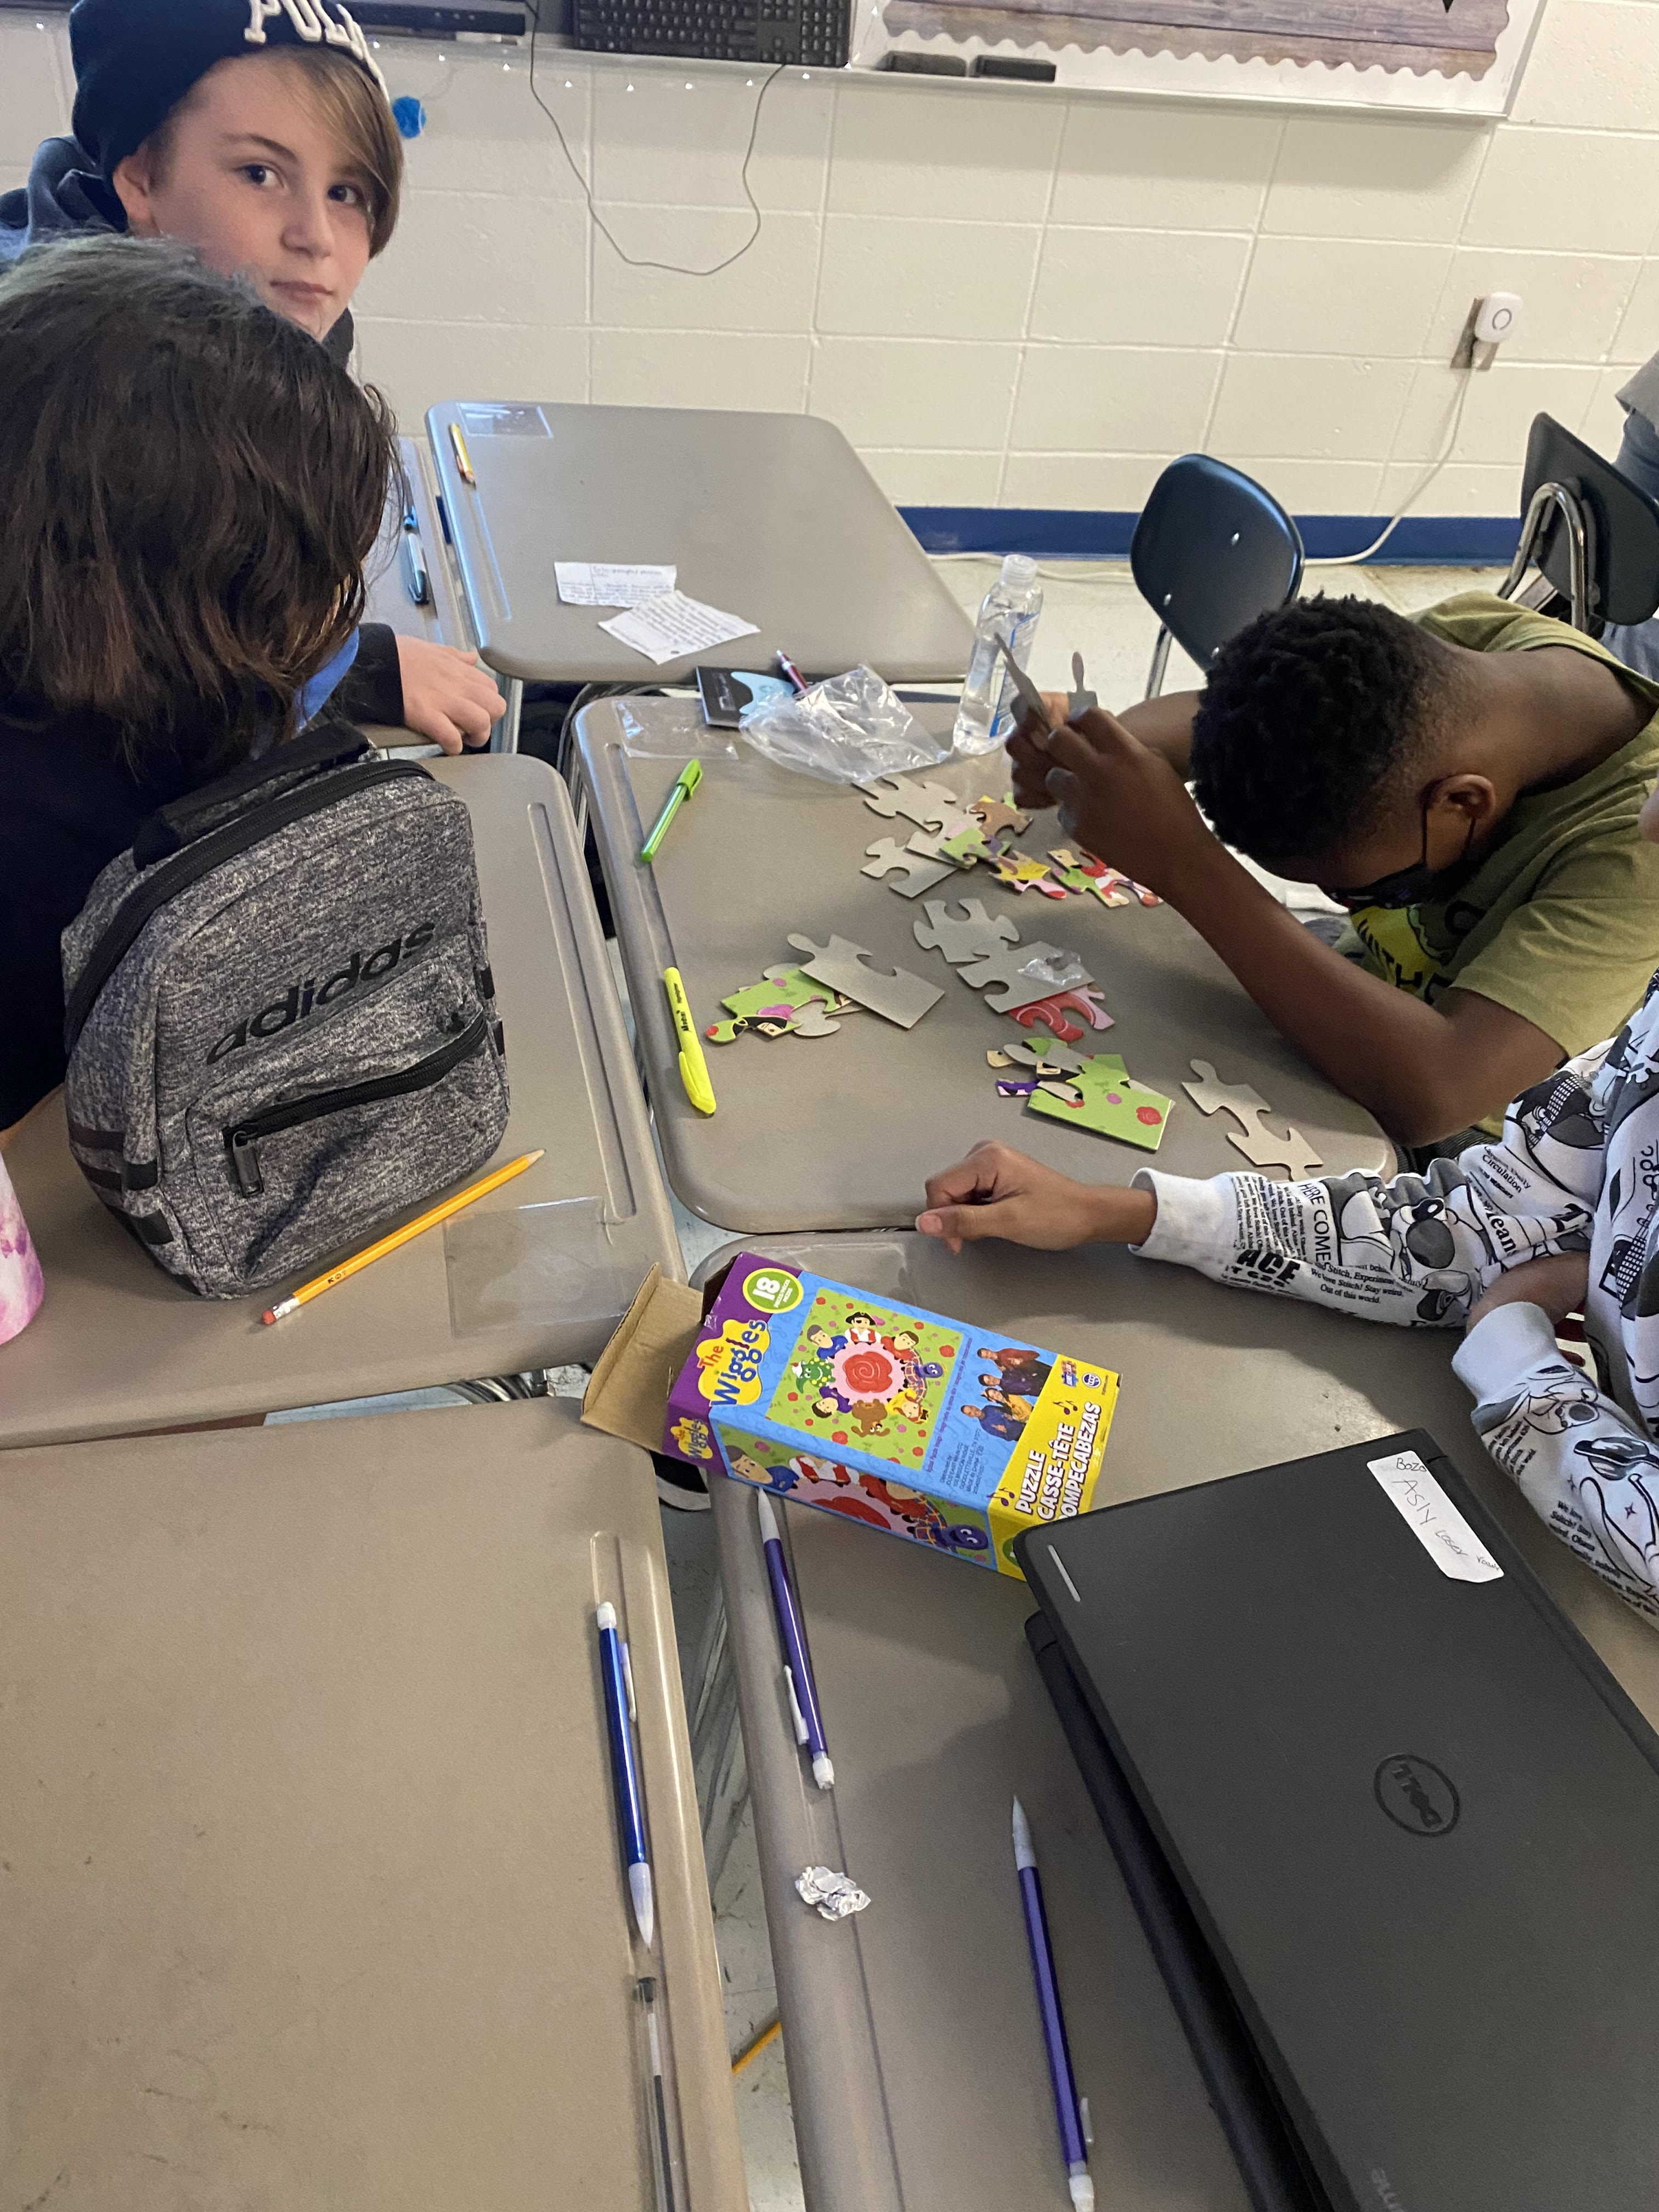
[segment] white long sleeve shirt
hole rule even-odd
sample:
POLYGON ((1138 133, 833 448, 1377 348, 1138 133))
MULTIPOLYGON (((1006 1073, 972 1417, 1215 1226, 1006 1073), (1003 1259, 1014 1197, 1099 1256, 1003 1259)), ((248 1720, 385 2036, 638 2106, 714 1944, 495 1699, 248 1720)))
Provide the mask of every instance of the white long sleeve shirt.
POLYGON ((1459 1328, 1481 1295, 1504 1270, 1545 1254, 1589 1252, 1586 1334, 1595 1364, 1595 1381, 1561 1354, 1549 1319, 1537 1305, 1517 1303, 1496 1308, 1465 1338, 1453 1367, 1474 1395, 1474 1425, 1490 1453, 1547 1523, 1629 1602, 1659 1626, 1659 976, 1615 1041, 1570 1062, 1509 1107, 1501 1138, 1390 1182, 1364 1172, 1288 1185, 1245 1173, 1197 1182, 1142 1170, 1135 1182, 1157 1194, 1158 1218, 1139 1254, 1185 1265, 1215 1279, 1411 1327, 1459 1328))

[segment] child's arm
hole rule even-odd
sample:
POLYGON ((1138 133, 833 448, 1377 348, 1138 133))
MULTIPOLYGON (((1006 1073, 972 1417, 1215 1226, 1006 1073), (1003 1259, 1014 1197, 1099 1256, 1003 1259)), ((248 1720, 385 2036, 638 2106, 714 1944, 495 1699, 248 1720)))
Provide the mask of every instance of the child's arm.
POLYGON ((1562 1046, 1534 1022, 1474 989, 1449 988, 1432 1005, 1344 957, 1298 921, 1212 834, 1171 761, 1097 708, 1037 743, 1024 724, 1011 745, 1016 804, 1032 808, 1059 801, 1061 828, 1101 859, 1158 893, 1200 933, 1271 1021, 1334 1085, 1369 1109, 1399 1143, 1427 1143, 1483 1119, 1561 1061, 1562 1046))
POLYGON ((1593 1381, 1563 1356, 1553 1336, 1561 1300, 1540 1283, 1537 1302, 1487 1302, 1454 1358, 1454 1369, 1477 1399, 1473 1425, 1498 1466, 1512 1478, 1540 1517, 1629 1603, 1659 1625, 1659 1459, 1649 1440, 1593 1381))
POLYGON ((1600 1055, 1589 1055, 1510 1106, 1503 1139, 1392 1181, 1362 1173, 1287 1184, 1243 1172, 1203 1181, 1140 1170, 1133 1188, 1084 1187, 998 1144, 980 1145, 958 1165, 929 1180, 918 1227, 952 1245, 993 1236, 1049 1250, 1094 1241, 1132 1243, 1144 1256, 1184 1264, 1217 1280, 1351 1310, 1401 1326, 1458 1326, 1504 1272, 1547 1254, 1585 1252, 1602 1169, 1602 1148, 1578 1141, 1594 1127, 1588 1079, 1600 1055), (1551 1133, 1571 1123, 1571 1143, 1559 1143, 1551 1133))

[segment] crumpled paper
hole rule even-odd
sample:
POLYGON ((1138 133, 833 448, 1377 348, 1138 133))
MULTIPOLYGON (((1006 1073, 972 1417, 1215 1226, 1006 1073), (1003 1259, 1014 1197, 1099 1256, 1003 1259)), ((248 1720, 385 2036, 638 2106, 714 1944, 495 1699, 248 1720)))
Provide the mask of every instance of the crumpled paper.
POLYGON ((805 1904, 816 1908, 823 1918, 832 1922, 842 1919, 869 1906, 871 1898, 846 1875, 823 1866, 808 1867, 798 1876, 795 1886, 805 1904))

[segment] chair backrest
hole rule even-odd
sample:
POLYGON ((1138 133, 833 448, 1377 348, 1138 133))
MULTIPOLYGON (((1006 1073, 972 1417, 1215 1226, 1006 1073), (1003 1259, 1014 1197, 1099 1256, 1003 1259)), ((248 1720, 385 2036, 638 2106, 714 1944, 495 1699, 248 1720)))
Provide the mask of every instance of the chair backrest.
POLYGON ((1295 523, 1267 491, 1243 473, 1203 454, 1187 454, 1172 462, 1159 477, 1137 523, 1129 554, 1133 580, 1163 624, 1200 668, 1206 667, 1218 648, 1255 617, 1285 604, 1298 588, 1304 563, 1304 546, 1295 523))
MULTIPOLYGON (((1536 495, 1547 486, 1558 486, 1577 514, 1583 537, 1588 628, 1643 623, 1659 607, 1659 504, 1620 473, 1614 465, 1544 412, 1535 416, 1529 434, 1521 502, 1522 519, 1529 518, 1536 495)), ((1536 544, 1529 547, 1524 534, 1504 596, 1511 592, 1529 556, 1559 594, 1571 599, 1572 530, 1563 501, 1547 501, 1537 519, 1536 544)))

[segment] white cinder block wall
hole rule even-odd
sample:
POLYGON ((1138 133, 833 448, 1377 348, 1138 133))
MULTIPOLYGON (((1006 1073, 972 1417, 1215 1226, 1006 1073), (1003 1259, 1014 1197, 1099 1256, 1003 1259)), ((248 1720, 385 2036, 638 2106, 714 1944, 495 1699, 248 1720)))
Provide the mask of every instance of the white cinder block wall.
MULTIPOLYGON (((1422 514, 1512 515, 1527 424, 1542 406, 1611 452, 1620 434, 1615 389, 1659 344, 1659 0, 1550 0, 1512 119, 1501 124, 1109 100, 1057 91, 784 72, 765 97, 749 178, 764 220, 755 246, 725 271, 704 278, 625 264, 586 214, 578 179, 532 96, 522 49, 386 40, 380 53, 394 91, 419 94, 429 124, 410 148, 402 229, 359 294, 362 363, 411 426, 434 399, 460 395, 809 410, 838 422, 901 504, 1135 508, 1169 456, 1201 447, 1251 470, 1298 514, 1387 514, 1440 446, 1457 385, 1447 363, 1472 296, 1500 286, 1525 298, 1523 333, 1471 392, 1456 456, 1421 503, 1422 514)), ((738 181, 760 72, 588 60, 543 46, 536 78, 611 234, 630 257, 708 267, 741 244, 751 227, 738 181)), ((70 78, 64 17, 0 19, 0 184, 19 181, 36 137, 66 126, 70 78)))

